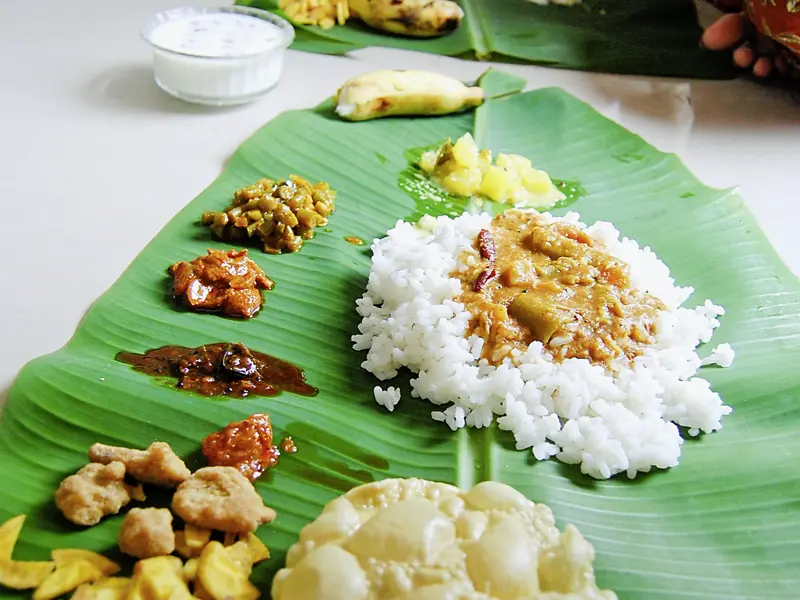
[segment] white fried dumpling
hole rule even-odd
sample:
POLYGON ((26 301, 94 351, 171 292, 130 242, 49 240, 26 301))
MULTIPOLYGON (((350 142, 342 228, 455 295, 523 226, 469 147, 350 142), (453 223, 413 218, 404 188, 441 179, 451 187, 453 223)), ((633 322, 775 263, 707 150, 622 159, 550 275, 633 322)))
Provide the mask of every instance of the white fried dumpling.
POLYGON ((328 504, 319 517, 301 531, 299 541, 289 549, 285 568, 279 571, 273 581, 272 596, 277 600, 521 600, 535 597, 550 600, 616 600, 615 593, 598 589, 593 572, 594 549, 572 525, 561 534, 556 527, 551 510, 543 504, 535 504, 511 487, 495 482, 484 482, 465 492, 446 484, 417 479, 390 479, 358 487, 328 504))

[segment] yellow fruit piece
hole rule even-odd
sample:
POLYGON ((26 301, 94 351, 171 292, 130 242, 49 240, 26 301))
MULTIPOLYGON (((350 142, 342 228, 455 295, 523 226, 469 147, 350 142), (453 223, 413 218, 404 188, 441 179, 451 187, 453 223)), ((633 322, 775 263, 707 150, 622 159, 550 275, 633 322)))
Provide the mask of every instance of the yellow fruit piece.
POLYGON ((51 600, 76 589, 79 585, 96 581, 103 577, 103 571, 96 565, 87 561, 73 561, 65 566, 55 569, 37 588, 33 594, 33 600, 51 600))
POLYGON ((210 529, 201 528, 187 523, 185 526, 184 531, 186 543, 189 548, 198 550, 202 550, 209 541, 212 533, 210 529))
POLYGON ((193 595, 200 600, 215 600, 207 590, 203 586, 199 579, 196 579, 193 584, 193 595))
POLYGON ((457 163, 461 166, 467 168, 477 167, 479 159, 479 150, 471 134, 467 133, 458 139, 452 150, 453 156, 457 163))
POLYGON ((256 600, 260 595, 258 589, 250 582, 248 577, 227 553, 225 547, 218 542, 212 541, 205 548, 199 559, 197 576, 204 589, 216 600, 225 600, 233 597, 239 600, 256 600))
POLYGON ((81 549, 55 549, 51 554, 57 569, 64 567, 72 563, 81 561, 90 563, 99 568, 104 576, 112 575, 120 571, 120 565, 102 555, 89 550, 81 549))
POLYGON ((452 172, 443 180, 442 185, 446 191, 462 196, 470 196, 477 192, 481 185, 482 174, 479 168, 470 168, 468 169, 460 169, 452 172))
POLYGON ((234 544, 225 548, 228 555, 239 568, 243 572, 249 577, 252 571, 252 567, 254 563, 252 554, 249 546, 246 541, 240 540, 234 544))
POLYGON ((250 532, 244 538, 250 548, 251 553, 254 564, 266 560, 270 558, 270 551, 262 541, 254 533, 250 532))
POLYGON ((137 563, 134 569, 134 588, 128 600, 185 600, 192 598, 183 576, 183 565, 180 559, 174 556, 160 556, 142 560, 137 563))
POLYGON ((497 155, 496 165, 502 167, 503 167, 510 171, 524 172, 526 170, 531 169, 531 161, 523 156, 514 154, 505 154, 501 153, 497 155))
POLYGON ((183 566, 183 578, 187 583, 195 581, 197 574, 198 558, 190 558, 183 566))
POLYGON ((423 153, 420 159, 419 164, 420 168, 427 173, 432 173, 436 167, 436 163, 438 155, 437 150, 430 150, 423 153))
POLYGON ((55 569, 55 565, 52 561, 43 562, 21 561, 14 561, 7 559, 0 559, 0 585, 8 588, 20 590, 25 589, 32 589, 38 587, 50 574, 55 569))
POLYGON ((94 583, 86 583, 81 585, 72 595, 71 600, 127 600, 128 595, 132 586, 132 579, 123 577, 112 577, 99 580, 94 583))
POLYGON ((10 560, 15 546, 26 517, 25 515, 17 515, 0 525, 0 559, 10 560))
POLYGON ((480 151, 479 156, 478 166, 483 169, 488 168, 492 163, 493 158, 491 150, 485 149, 480 151))
POLYGON ((549 176, 546 172, 531 168, 522 173, 522 182, 525 188, 530 192, 534 194, 543 194, 549 192, 553 186, 552 182, 549 176))
POLYGON ((505 202, 508 196, 510 180, 509 174, 504 168, 497 166, 490 166, 486 171, 479 189, 480 193, 497 202, 505 202))

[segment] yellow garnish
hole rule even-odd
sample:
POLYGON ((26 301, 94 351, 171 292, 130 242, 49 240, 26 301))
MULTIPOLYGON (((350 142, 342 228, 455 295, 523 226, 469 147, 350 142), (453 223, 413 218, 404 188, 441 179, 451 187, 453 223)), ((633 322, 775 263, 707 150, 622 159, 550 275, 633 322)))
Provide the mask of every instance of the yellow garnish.
POLYGON ((55 549, 51 554, 57 569, 67 566, 71 563, 82 561, 91 563, 100 569, 103 575, 109 576, 119 572, 121 567, 116 563, 102 555, 89 550, 81 549, 55 549))
POLYGON ((72 595, 71 600, 127 600, 130 591, 132 586, 132 579, 123 577, 110 577, 112 578, 101 579, 94 583, 86 583, 81 585, 72 595))
POLYGON ((335 24, 344 25, 350 16, 349 0, 280 0, 279 6, 291 20, 299 24, 316 25, 324 29, 331 29, 335 24))
POLYGON ((74 590, 82 584, 96 581, 102 578, 105 573, 95 564, 85 560, 76 560, 68 563, 64 566, 56 568, 37 588, 33 594, 33 600, 51 600, 74 590))
POLYGON ((247 543, 250 549, 252 557, 252 561, 254 564, 270 558, 270 551, 266 546, 254 533, 249 532, 244 539, 247 543))
POLYGON ((197 574, 198 579, 204 589, 216 600, 222 600, 226 598, 237 598, 237 600, 256 600, 260 595, 259 591, 249 580, 249 576, 243 572, 240 567, 230 556, 223 545, 213 540, 205 548, 199 559, 197 574))
POLYGON ((11 559, 14 547, 16 543, 25 520, 25 515, 18 515, 3 523, 0 527, 0 559, 11 559))
POLYGON ((0 559, 0 585, 10 588, 19 590, 36 588, 46 579, 55 568, 55 564, 51 561, 43 562, 19 561, 13 561, 6 559, 0 559))

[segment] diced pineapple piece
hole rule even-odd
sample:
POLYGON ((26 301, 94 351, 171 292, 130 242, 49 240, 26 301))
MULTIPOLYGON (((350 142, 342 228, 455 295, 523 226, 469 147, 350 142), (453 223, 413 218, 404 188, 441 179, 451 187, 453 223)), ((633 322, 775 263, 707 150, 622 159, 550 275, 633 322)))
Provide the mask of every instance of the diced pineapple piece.
POLYGON ((476 193, 481 184, 482 178, 481 170, 477 168, 455 170, 451 173, 443 180, 442 184, 445 190, 460 196, 469 196, 476 193))
POLYGON ((533 194, 544 194, 549 192, 553 187, 552 181, 546 172, 532 168, 525 170, 522 174, 522 181, 525 188, 533 194))
POLYGON ((183 577, 186 582, 192 582, 196 579, 197 573, 198 558, 191 558, 184 564, 183 569, 183 577))
POLYGON ((531 161, 523 156, 514 154, 507 154, 499 153, 496 162, 497 166, 503 167, 510 171, 515 171, 522 172, 531 168, 531 161))
POLYGON ((249 532, 244 538, 250 549, 254 564, 270 558, 270 551, 262 541, 254 533, 249 532))
POLYGON ((479 190, 480 193, 497 202, 505 202, 508 198, 508 192, 510 180, 509 173, 504 168, 497 166, 490 166, 486 171, 483 177, 479 190))
POLYGON ((55 567, 53 562, 12 561, 7 559, 0 559, 0 585, 8 588, 20 590, 36 588, 48 577, 55 567))
POLYGON ((218 542, 212 541, 204 549, 199 559, 197 577, 203 588, 216 600, 222 600, 233 597, 242 600, 256 600, 260 595, 259 591, 249 580, 248 576, 228 554, 224 546, 218 542))
POLYGON ((109 577, 111 578, 102 579, 94 583, 87 583, 80 585, 70 599, 72 600, 127 600, 129 592, 132 586, 132 579, 125 577, 109 577))
POLYGON ((434 150, 425 151, 422 155, 420 159, 419 164, 420 168, 427 173, 432 173, 436 167, 436 163, 438 155, 438 151, 434 149, 434 150))
POLYGON ((93 564, 100 569, 103 574, 107 576, 119 572, 121 567, 116 563, 102 555, 89 550, 81 549, 55 549, 51 554, 57 569, 68 566, 71 563, 83 561, 93 564))
POLYGON ((473 138, 470 133, 466 133, 462 137, 458 139, 452 150, 454 159, 461 167, 472 168, 478 166, 479 154, 479 150, 473 138))
POLYGON ((241 540, 230 546, 226 547, 226 551, 228 555, 239 568, 249 577, 251 573, 254 562, 250 548, 247 542, 243 540, 241 540))
POLYGON ((0 559, 6 559, 10 560, 16 543, 25 520, 25 515, 17 515, 0 525, 0 559))
POLYGON ((86 560, 74 560, 61 567, 57 567, 37 588, 32 595, 33 600, 51 600, 74 590, 82 584, 96 581, 102 578, 104 574, 100 567, 94 563, 86 560))
POLYGON ((481 150, 479 154, 478 165, 482 170, 488 167, 492 164, 493 156, 491 150, 485 149, 481 150))
POLYGON ((183 577, 183 566, 179 558, 174 556, 160 556, 139 561, 134 568, 134 589, 131 594, 132 598, 137 593, 147 600, 191 600, 191 594, 183 577))

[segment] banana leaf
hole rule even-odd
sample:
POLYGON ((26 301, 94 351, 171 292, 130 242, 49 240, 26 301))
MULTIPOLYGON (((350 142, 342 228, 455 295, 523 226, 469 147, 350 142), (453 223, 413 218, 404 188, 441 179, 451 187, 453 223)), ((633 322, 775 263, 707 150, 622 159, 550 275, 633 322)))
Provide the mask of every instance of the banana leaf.
MULTIPOLYGON (((460 27, 451 34, 431 39, 418 39, 396 36, 372 30, 356 20, 326 30, 313 26, 294 24, 298 35, 292 48, 309 52, 339 54, 363 47, 380 46, 451 56, 530 63, 560 68, 614 73, 719 79, 732 77, 734 73, 730 56, 701 49, 699 43, 701 33, 693 0, 586 0, 575 6, 540 5, 528 0, 459 0, 466 15, 460 27)), ((278 7, 278 0, 236 0, 238 4, 269 10, 286 17, 278 7)))
POLYGON ((330 101, 315 109, 286 112, 264 126, 240 146, 222 174, 159 233, 108 291, 96 301, 65 348, 25 365, 12 388, 0 424, 0 520, 22 512, 29 515, 14 557, 41 560, 56 547, 84 547, 113 553, 120 515, 85 530, 68 524, 54 507, 53 494, 60 480, 82 466, 93 441, 144 448, 154 440, 167 440, 193 469, 204 463, 198 446, 205 435, 257 411, 270 414, 278 436, 291 435, 299 448, 255 483, 259 492, 280 516, 258 532, 272 550, 272 559, 256 568, 253 578, 265 590, 299 532, 333 497, 361 483, 396 476, 415 476, 469 486, 481 480, 500 480, 551 506, 561 527, 574 522, 596 547, 598 581, 625 599, 795 598, 800 581, 800 504, 797 500, 800 412, 800 283, 781 262, 736 192, 703 186, 673 155, 663 154, 559 88, 514 94, 521 82, 494 72, 482 80, 492 98, 476 112, 437 118, 388 119, 350 124, 335 119, 330 101), (523 154, 557 178, 573 182, 585 192, 571 207, 588 220, 612 220, 624 234, 652 247, 670 266, 678 285, 696 285, 695 301, 710 297, 728 309, 714 343, 729 342, 738 351, 731 369, 703 368, 703 375, 734 409, 719 432, 686 442, 679 467, 626 480, 594 481, 556 460, 536 463, 528 452, 515 451, 512 437, 496 429, 452 431, 430 419, 431 404, 412 399, 404 381, 404 399, 391 415, 378 406, 371 395, 376 381, 359 367, 364 355, 351 349, 349 340, 359 320, 353 305, 365 286, 370 262, 369 247, 347 243, 348 235, 369 241, 411 214, 459 212, 461 205, 412 196, 398 185, 408 171, 407 149, 429 145, 470 131, 484 148, 523 154), (250 255, 277 283, 260 315, 246 322, 175 310, 168 297, 167 266, 228 245, 212 240, 198 221, 201 212, 227 206, 233 190, 264 176, 279 178, 292 173, 328 182, 338 191, 337 208, 327 227, 295 254, 267 255, 254 248, 250 255), (319 393, 315 398, 284 394, 273 398, 213 399, 179 391, 172 385, 136 372, 113 358, 119 350, 140 352, 167 344, 190 345, 234 340, 301 366, 319 393))

